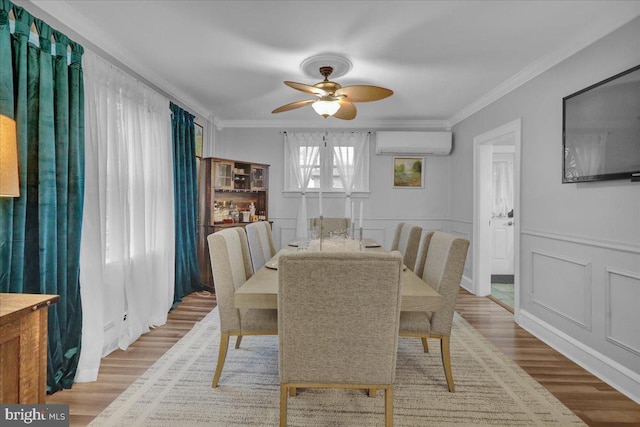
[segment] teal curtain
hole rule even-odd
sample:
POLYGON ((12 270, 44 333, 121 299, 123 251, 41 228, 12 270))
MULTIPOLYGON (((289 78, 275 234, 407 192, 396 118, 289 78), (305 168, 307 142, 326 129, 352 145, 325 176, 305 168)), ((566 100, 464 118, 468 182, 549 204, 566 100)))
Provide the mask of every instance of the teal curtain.
POLYGON ((84 189, 84 94, 81 60, 83 48, 26 11, 6 0, 0 0, 2 8, 0 15, 0 113, 15 118, 17 125, 20 189, 20 198, 0 200, 0 292, 48 294, 60 295, 60 302, 49 309, 48 340, 47 393, 72 387, 80 352, 82 316, 79 287, 79 255, 84 189), (31 25, 35 25, 39 39, 39 45, 29 40, 31 25), (10 34, 8 14, 11 9, 15 17, 14 33, 10 34))
POLYGON ((174 307, 181 301, 184 296, 203 288, 199 278, 196 243, 197 233, 197 209, 198 197, 195 146, 194 116, 175 104, 170 102, 172 114, 172 135, 174 183, 175 239, 175 282, 174 307))

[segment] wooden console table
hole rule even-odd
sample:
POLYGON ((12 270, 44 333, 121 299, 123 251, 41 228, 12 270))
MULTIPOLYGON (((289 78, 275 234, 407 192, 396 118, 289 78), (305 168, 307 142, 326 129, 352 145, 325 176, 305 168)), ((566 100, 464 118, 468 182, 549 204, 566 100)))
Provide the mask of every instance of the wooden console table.
POLYGON ((0 293, 0 403, 7 404, 45 404, 46 392, 47 364, 47 335, 48 307, 60 301, 58 295, 0 293))

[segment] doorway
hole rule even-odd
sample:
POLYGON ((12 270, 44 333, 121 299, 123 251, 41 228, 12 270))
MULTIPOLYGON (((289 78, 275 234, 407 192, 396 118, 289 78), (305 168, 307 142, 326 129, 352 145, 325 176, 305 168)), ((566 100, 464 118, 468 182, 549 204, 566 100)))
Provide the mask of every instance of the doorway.
POLYGON ((495 301, 509 310, 513 312, 514 298, 514 223, 513 219, 514 183, 513 177, 515 154, 515 145, 512 137, 506 137, 493 144, 492 161, 492 183, 490 228, 491 242, 491 296, 495 301))
MULTIPOLYGON (((511 308, 514 312, 518 312, 519 304, 519 226, 520 213, 519 204, 521 132, 521 120, 519 119, 474 138, 474 199, 473 258, 473 290, 477 296, 488 296, 492 294, 492 274, 495 282, 508 281, 513 276, 511 308), (494 162, 508 162, 511 158, 513 192, 512 201, 496 201, 494 162)), ((494 288, 497 295, 499 286, 494 288)))

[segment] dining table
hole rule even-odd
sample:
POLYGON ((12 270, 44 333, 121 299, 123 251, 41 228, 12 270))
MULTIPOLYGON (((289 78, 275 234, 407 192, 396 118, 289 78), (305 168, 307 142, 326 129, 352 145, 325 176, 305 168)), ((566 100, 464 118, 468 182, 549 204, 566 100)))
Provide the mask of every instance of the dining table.
MULTIPOLYGON (((306 250, 294 245, 282 249, 234 292, 234 306, 239 309, 249 308, 258 309, 278 309, 278 275, 277 266, 279 256, 286 252, 306 250)), ((439 309, 441 305, 441 295, 404 265, 401 275, 401 311, 425 311, 430 312, 439 309)), ((386 250, 381 246, 371 239, 363 239, 360 250, 377 252, 386 250)))

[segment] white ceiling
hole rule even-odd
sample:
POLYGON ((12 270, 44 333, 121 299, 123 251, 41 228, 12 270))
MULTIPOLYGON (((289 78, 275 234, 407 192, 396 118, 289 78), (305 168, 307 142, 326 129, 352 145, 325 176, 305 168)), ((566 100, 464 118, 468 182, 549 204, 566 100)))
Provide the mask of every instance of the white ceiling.
POLYGON ((640 14, 640 1, 259 1, 55 1, 31 0, 35 5, 126 66, 200 116, 213 116, 221 126, 310 127, 358 127, 423 128, 449 126, 470 114, 640 14), (353 64, 352 71, 337 80, 341 85, 366 84, 388 87, 396 93, 391 97, 377 102, 357 104, 358 116, 351 122, 317 116, 310 107, 273 115, 271 111, 280 105, 312 97, 284 86, 284 79, 313 84, 322 79, 312 80, 300 70, 300 64, 306 57, 327 52, 343 53, 353 64))

